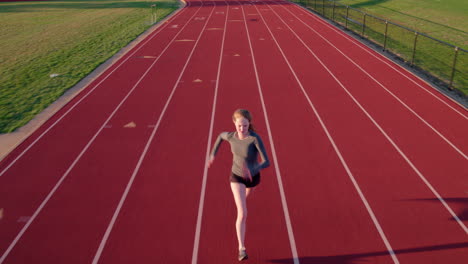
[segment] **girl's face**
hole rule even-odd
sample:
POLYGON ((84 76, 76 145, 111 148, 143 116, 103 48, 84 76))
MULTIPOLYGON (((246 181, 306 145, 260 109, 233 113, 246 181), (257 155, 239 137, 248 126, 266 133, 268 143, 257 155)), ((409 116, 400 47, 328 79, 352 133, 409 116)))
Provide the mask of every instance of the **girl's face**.
POLYGON ((236 118, 234 122, 236 129, 237 133, 242 135, 245 136, 248 134, 249 130, 249 122, 246 118, 240 117, 238 118, 236 118))

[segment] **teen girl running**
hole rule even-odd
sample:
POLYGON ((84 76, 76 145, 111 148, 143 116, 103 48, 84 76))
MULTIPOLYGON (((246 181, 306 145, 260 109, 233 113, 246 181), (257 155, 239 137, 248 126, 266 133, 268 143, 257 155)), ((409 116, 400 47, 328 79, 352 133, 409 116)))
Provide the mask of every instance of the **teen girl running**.
POLYGON ((257 186, 260 182, 260 170, 269 166, 269 160, 260 136, 256 134, 251 123, 252 119, 250 112, 243 109, 239 109, 234 112, 232 119, 236 128, 236 132, 222 132, 218 137, 215 143, 208 162, 208 168, 213 162, 216 154, 223 140, 228 141, 231 146, 231 150, 233 154, 233 161, 232 170, 230 178, 230 183, 235 202, 237 208, 236 231, 239 244, 239 262, 248 258, 244 243, 247 212, 246 199, 249 195, 253 187, 257 186), (261 158, 261 163, 258 163, 258 153, 261 158))

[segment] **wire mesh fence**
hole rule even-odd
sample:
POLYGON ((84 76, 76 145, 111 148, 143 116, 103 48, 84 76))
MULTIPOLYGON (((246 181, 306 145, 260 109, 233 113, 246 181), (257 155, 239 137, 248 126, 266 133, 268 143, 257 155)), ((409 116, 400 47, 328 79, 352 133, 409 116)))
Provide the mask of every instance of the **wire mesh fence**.
POLYGON ((371 41, 382 47, 384 51, 388 51, 399 57, 407 63, 412 66, 418 67, 444 83, 451 89, 455 88, 464 93, 468 97, 468 51, 414 30, 394 23, 332 0, 291 0, 313 10, 324 17, 333 21, 371 41))

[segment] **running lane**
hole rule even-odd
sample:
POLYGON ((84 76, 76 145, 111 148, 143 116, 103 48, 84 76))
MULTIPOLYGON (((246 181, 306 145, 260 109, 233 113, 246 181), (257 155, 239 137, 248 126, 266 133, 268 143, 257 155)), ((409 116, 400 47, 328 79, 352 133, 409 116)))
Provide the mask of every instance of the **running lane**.
MULTIPOLYGON (((144 74, 180 29, 170 29, 164 30, 166 26, 162 25, 114 64, 94 81, 71 101, 46 122, 42 126, 0 162, 0 206, 3 210, 2 226, 0 224, 0 252, 4 252, 15 237, 55 185, 111 114, 129 93, 131 89, 144 74), (153 55, 153 59, 143 59, 144 55, 153 55)), ((180 25, 184 25, 190 16, 191 8, 175 14, 170 20, 180 25)))
POLYGON ((108 239, 98 263, 190 263, 192 254, 200 191, 203 173, 213 99, 217 80, 217 74, 227 10, 227 6, 219 2, 204 1, 204 15, 197 15, 191 23, 207 23, 190 61, 178 84, 177 89, 145 157, 108 239))
MULTIPOLYGON (((219 92, 216 104, 216 111, 212 144, 220 132, 235 130, 232 120, 232 112, 238 108, 245 108, 253 113, 255 128, 264 141, 272 166, 261 172, 262 179, 260 185, 256 188, 247 202, 248 210, 247 231, 245 241, 250 263, 268 263, 271 258, 281 259, 286 258, 288 263, 293 263, 291 249, 285 222, 285 218, 280 197, 278 184, 274 170, 274 166, 270 143, 258 91, 244 19, 249 19, 248 14, 244 14, 242 5, 250 2, 228 2, 228 16, 224 49, 219 80, 219 92)), ((229 180, 232 159, 229 144, 223 143, 213 165, 208 172, 199 246, 197 250, 198 256, 194 263, 230 263, 237 262, 238 246, 235 229, 236 209, 230 187, 229 180)))
POLYGON ((466 120, 468 120, 468 109, 465 108, 446 97, 422 80, 401 67, 391 62, 386 58, 367 47, 363 44, 342 32, 319 17, 296 5, 282 5, 295 19, 310 26, 309 32, 323 36, 319 36, 341 51, 351 60, 369 74, 375 78, 378 82, 425 119, 436 127, 451 140, 458 141, 466 146, 467 142, 463 140, 466 133, 466 125, 460 129, 460 123, 466 124, 466 120))
MULTIPOLYGON (((259 3, 255 6, 246 6, 245 11, 248 15, 248 25, 266 106, 271 117, 270 123, 281 169, 297 246, 300 263, 349 263, 359 260, 364 260, 373 263, 393 263, 381 237, 378 232, 339 158, 320 123, 303 94, 300 87, 269 30, 282 30, 265 24, 263 12, 271 12, 268 5, 259 3)), ((270 257, 272 263, 284 263, 289 260, 270 257)), ((308 58, 304 57, 299 60, 307 63, 308 58)), ((308 71, 315 71, 312 64, 308 71)))
POLYGON ((210 10, 200 10, 200 6, 194 6, 184 15, 189 15, 187 26, 181 28, 168 44, 167 49, 157 61, 153 59, 154 64, 139 82, 134 86, 135 90, 125 100, 109 121, 105 125, 90 146, 69 170, 63 183, 45 204, 37 217, 28 222, 29 227, 6 258, 7 263, 26 263, 39 259, 48 263, 87 263, 91 261, 122 193, 129 179, 152 129, 169 97, 171 91, 194 45, 194 41, 178 41, 197 38, 203 27, 203 23, 192 23, 191 19, 196 15, 207 15, 210 10))
POLYGON ((328 48, 341 55, 347 66, 351 68, 359 68, 360 75, 367 79, 373 79, 374 84, 368 88, 364 86, 358 87, 374 96, 373 91, 381 91, 383 96, 392 98, 400 104, 402 109, 408 106, 407 111, 412 111, 434 127, 461 149, 466 151, 468 144, 465 136, 468 132, 468 110, 445 96, 415 76, 364 45, 358 41, 345 34, 315 15, 296 5, 289 4, 280 6, 285 10, 276 9, 285 19, 289 19, 292 25, 303 24, 303 32, 308 32, 307 36, 327 44, 328 48))
MULTIPOLYGON (((448 136, 438 132, 449 128, 433 127, 425 119, 421 120, 375 82, 329 43, 329 39, 322 38, 298 19, 294 14, 282 8, 275 9, 282 19, 290 26, 306 45, 310 47, 357 101, 383 129, 407 158, 411 161, 420 173, 435 189, 443 197, 449 198, 448 203, 458 215, 467 208, 455 198, 463 197, 468 187, 466 179, 468 175, 468 140, 460 135, 456 140, 449 140, 448 137, 453 137, 454 133, 446 132, 448 136), (311 34, 302 34, 306 32, 311 34)), ((458 113, 451 111, 443 117, 448 119, 452 118, 451 131, 464 131, 464 134, 468 134, 468 121, 464 120, 458 113)), ((431 109, 434 116, 439 115, 439 110, 449 109, 444 105, 436 102, 431 109)), ((390 87, 400 86, 400 76, 392 73, 394 84, 390 87)), ((433 99, 425 94, 424 98, 433 99)), ((421 90, 417 86, 412 89, 421 90)), ((370 56, 371 61, 376 60, 370 56)), ((463 220, 468 224, 467 218, 463 220)))
MULTIPOLYGON (((353 72, 336 74, 331 69, 347 61, 335 59, 332 65, 328 60, 326 64, 321 60, 324 55, 323 46, 329 45, 318 40, 312 43, 303 42, 300 36, 307 37, 311 36, 303 30, 295 34, 292 30, 296 29, 291 18, 284 19, 278 13, 284 7, 274 4, 269 11, 261 11, 286 54, 307 92, 306 94, 316 106, 329 130, 337 145, 342 151, 343 156, 356 178, 373 209, 400 261, 408 263, 453 262, 466 258, 466 234, 449 212, 437 199, 420 178, 415 170, 396 149, 368 115, 343 88, 345 82, 357 78, 353 72)), ((354 90, 360 84, 354 83, 354 90)), ((452 188, 458 189, 455 183, 452 188)), ((389 102, 383 100, 382 105, 389 102)), ((373 251, 367 255, 374 255, 373 251)))
MULTIPOLYGON (((383 59, 379 55, 346 36, 318 18, 294 5, 282 6, 287 12, 278 11, 286 19, 292 20, 291 25, 296 25, 303 31, 311 33, 303 35, 303 39, 312 47, 313 43, 325 43, 317 53, 334 71, 343 73, 353 71, 352 78, 343 79, 343 83, 348 82, 349 89, 363 105, 376 119, 401 148, 431 184, 450 206, 464 223, 468 225, 468 219, 464 216, 467 210, 465 197, 468 186, 466 179, 468 175, 468 164, 466 156, 468 152, 468 141, 465 136, 468 132, 467 110, 450 101, 445 104, 440 102, 445 98, 426 84, 414 83, 409 81, 406 76, 411 79, 417 78, 409 74, 403 75, 394 70, 399 67, 383 59), (332 62, 343 58, 345 63, 337 65, 332 62), (431 90, 436 96, 429 94, 427 90, 431 90), (373 98, 388 98, 384 100, 377 100, 373 98), (392 112, 384 111, 392 108, 392 112), (394 97, 390 92, 399 97, 394 97)), ((439 202, 432 198, 422 198, 419 202, 439 202)))

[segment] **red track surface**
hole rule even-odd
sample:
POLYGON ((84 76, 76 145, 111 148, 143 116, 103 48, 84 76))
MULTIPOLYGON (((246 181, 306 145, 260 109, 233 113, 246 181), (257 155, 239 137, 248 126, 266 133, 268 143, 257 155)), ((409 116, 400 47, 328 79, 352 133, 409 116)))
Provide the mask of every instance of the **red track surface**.
POLYGON ((285 2, 190 1, 187 5, 91 84, 0 163, 0 208, 4 208, 0 228, 1 263, 235 263, 237 245, 234 226, 235 208, 228 182, 231 157, 228 148, 223 146, 212 168, 205 169, 206 154, 218 133, 233 130, 230 117, 234 109, 242 107, 254 113, 254 122, 269 151, 273 165, 262 173, 262 182, 248 202, 249 210, 246 241, 251 263, 412 263, 464 263, 468 257, 468 121, 468 111, 439 93, 421 80, 299 7, 285 2))

